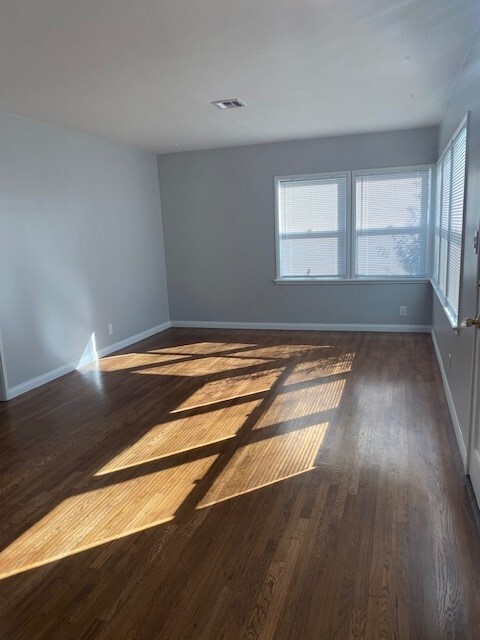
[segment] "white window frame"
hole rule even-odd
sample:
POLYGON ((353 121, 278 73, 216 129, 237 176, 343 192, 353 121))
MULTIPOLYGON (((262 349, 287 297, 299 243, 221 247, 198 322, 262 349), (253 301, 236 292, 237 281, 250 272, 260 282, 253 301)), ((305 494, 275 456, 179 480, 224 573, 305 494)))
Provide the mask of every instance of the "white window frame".
POLYGON ((434 171, 435 165, 429 164, 412 165, 373 169, 366 169, 308 174, 299 174, 274 177, 275 219, 275 238, 276 276, 274 280, 275 284, 337 284, 412 283, 430 283, 429 275, 431 258, 430 254, 431 250, 429 238, 427 234, 426 275, 422 277, 403 276, 381 277, 376 276, 368 277, 355 277, 355 270, 356 257, 355 252, 356 216, 356 180, 357 176, 399 173, 422 171, 428 170, 430 174, 429 192, 427 218, 427 233, 429 235, 432 216, 432 196, 434 184, 434 171), (329 277, 313 277, 286 278, 281 276, 280 263, 279 192, 279 182, 293 180, 325 179, 337 177, 346 177, 346 225, 345 229, 346 239, 346 276, 333 278, 329 277))
POLYGON ((327 277, 317 276, 297 278, 286 278, 281 276, 280 253, 280 230, 279 183, 287 181, 323 180, 333 178, 346 178, 346 198, 345 202, 346 218, 345 222, 346 254, 346 275, 350 274, 350 267, 349 248, 351 232, 351 218, 350 214, 351 208, 351 171, 344 171, 342 172, 335 172, 281 176, 274 176, 275 206, 275 231, 276 253, 276 283, 303 283, 342 282, 346 280, 343 276, 333 277, 327 277))
POLYGON ((355 281, 361 281, 404 282, 428 282, 430 269, 430 243, 429 239, 430 229, 430 223, 432 215, 432 187, 434 172, 434 165, 414 165, 405 167, 395 167, 366 170, 356 170, 352 171, 352 242, 351 257, 352 263, 351 278, 355 281), (356 183, 357 177, 386 174, 417 172, 420 171, 429 171, 429 185, 427 211, 426 232, 426 251, 425 274, 422 276, 355 276, 356 254, 356 219, 357 215, 356 198, 356 183))
MULTIPOLYGON (((461 327, 460 316, 463 294, 463 289, 462 285, 463 279, 464 261, 463 261, 465 246, 465 228, 467 201, 468 179, 469 139, 469 120, 470 112, 467 112, 440 155, 437 163, 435 166, 435 189, 432 185, 432 193, 436 193, 437 167, 447 153, 453 146, 463 128, 466 128, 466 141, 465 164, 463 208, 460 265, 460 272, 459 274, 460 282, 457 319, 454 317, 450 310, 443 293, 440 289, 434 273, 435 266, 434 261, 435 225, 437 220, 432 215, 432 252, 430 276, 430 281, 440 303, 453 330, 458 333, 461 327)), ((436 201, 433 206, 436 215, 436 201)), ((448 259, 447 261, 447 279, 448 277, 448 259)), ((452 156, 452 169, 453 167, 453 154, 452 156)))

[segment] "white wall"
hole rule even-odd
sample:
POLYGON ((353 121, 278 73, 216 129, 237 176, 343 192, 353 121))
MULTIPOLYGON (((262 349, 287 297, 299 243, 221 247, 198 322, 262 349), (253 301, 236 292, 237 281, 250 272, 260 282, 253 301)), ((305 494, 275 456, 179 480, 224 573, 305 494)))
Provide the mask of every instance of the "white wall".
MULTIPOLYGON (((477 307, 477 275, 478 259, 473 250, 473 234, 479 227, 480 176, 480 32, 477 36, 454 90, 440 128, 439 152, 442 151, 467 111, 470 111, 470 117, 468 139, 468 174, 465 242, 463 266, 462 295, 460 310, 461 321, 467 316, 475 316, 477 307)), ((471 404, 470 400, 475 330, 462 328, 458 335, 454 334, 438 299, 434 295, 433 308, 433 326, 451 393, 461 435, 460 448, 463 455, 468 444, 471 404), (448 354, 451 354, 451 368, 448 367, 448 354)))
POLYGON ((431 163, 437 160, 438 129, 434 127, 403 131, 358 135, 163 155, 158 156, 159 175, 166 244, 166 256, 171 317, 175 321, 359 324, 431 325, 431 284, 275 284, 274 176, 431 163), (399 305, 408 305, 408 317, 399 316, 399 305))
POLYGON ((166 322, 169 318, 156 158, 151 154, 118 143, 0 113, 0 328, 2 332, 9 387, 14 387, 79 359, 94 332, 99 349, 166 322), (114 323, 114 336, 108 336, 107 323, 114 323))

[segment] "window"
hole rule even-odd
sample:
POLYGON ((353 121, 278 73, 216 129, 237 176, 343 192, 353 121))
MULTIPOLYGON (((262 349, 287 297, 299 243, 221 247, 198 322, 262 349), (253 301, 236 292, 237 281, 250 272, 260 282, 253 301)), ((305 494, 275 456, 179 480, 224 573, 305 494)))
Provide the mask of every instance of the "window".
POLYGON ((459 311, 464 211, 467 131, 466 117, 447 146, 437 165, 436 180, 436 196, 434 238, 434 256, 432 274, 432 279, 439 297, 453 326, 457 326, 459 311))
POLYGON ((356 173, 355 214, 355 276, 365 278, 371 277, 382 278, 425 278, 427 274, 427 250, 430 170, 410 170, 409 171, 379 172, 364 174, 356 173))
POLYGON ((277 185, 278 235, 278 246, 279 272, 281 278, 345 278, 346 274, 346 210, 348 175, 344 173, 333 175, 322 175, 310 177, 278 179, 277 185))
POLYGON ((276 197, 277 253, 277 281, 281 282, 334 280, 411 279, 425 279, 427 275, 428 218, 429 212, 431 168, 427 167, 282 177, 275 178, 276 197))

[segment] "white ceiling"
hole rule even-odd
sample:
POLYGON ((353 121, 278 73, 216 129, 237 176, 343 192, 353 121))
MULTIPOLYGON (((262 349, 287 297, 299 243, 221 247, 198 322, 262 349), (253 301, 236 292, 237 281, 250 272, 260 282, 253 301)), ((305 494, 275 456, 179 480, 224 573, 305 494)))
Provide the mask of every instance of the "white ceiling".
POLYGON ((480 18, 480 1, 473 0, 0 0, 0 110, 123 141, 158 152, 206 148, 345 133, 406 128, 439 123, 480 18), (248 104, 246 108, 221 112, 209 103, 214 100, 238 97, 248 104))

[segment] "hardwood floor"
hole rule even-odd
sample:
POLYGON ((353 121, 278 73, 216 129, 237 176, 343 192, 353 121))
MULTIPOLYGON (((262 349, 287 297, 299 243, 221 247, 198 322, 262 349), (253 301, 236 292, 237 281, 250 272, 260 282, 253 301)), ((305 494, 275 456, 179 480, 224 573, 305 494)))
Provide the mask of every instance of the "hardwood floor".
POLYGON ((176 640, 429 639, 478 639, 480 635, 480 544, 463 483, 461 464, 429 335, 397 334, 181 330, 175 328, 101 361, 98 367, 76 372, 0 407, 1 494, 0 501, 0 638, 7 640, 176 640))

